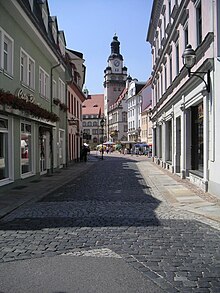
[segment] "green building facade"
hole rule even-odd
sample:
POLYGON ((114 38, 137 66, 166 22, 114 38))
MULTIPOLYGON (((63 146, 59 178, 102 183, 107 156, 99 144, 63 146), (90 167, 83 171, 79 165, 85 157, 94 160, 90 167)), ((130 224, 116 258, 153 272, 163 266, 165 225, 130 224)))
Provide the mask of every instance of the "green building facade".
POLYGON ((58 30, 57 19, 50 16, 48 5, 47 1, 27 0, 1 0, 0 5, 0 187, 18 183, 22 180, 32 180, 34 176, 39 176, 65 166, 67 162, 67 115, 66 82, 70 79, 65 62, 65 39, 64 32, 58 30))

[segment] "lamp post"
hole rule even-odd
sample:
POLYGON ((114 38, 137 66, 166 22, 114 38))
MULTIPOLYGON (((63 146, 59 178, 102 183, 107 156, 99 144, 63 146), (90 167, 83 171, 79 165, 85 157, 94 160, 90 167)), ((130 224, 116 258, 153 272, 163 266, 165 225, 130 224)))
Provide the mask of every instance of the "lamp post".
POLYGON ((103 151, 104 153, 103 146, 103 142, 104 136, 103 131, 104 133, 103 129, 104 131, 104 119, 102 118, 100 122, 100 124, 102 131, 102 157, 101 157, 103 161, 103 151))
POLYGON ((210 93, 210 70, 209 70, 206 72, 191 72, 191 68, 195 65, 196 61, 196 55, 195 50, 193 50, 191 45, 189 44, 188 44, 185 49, 182 55, 183 62, 184 66, 188 69, 188 76, 195 76, 201 79, 205 84, 207 92, 210 93), (207 74, 207 81, 200 75, 198 74, 207 74))

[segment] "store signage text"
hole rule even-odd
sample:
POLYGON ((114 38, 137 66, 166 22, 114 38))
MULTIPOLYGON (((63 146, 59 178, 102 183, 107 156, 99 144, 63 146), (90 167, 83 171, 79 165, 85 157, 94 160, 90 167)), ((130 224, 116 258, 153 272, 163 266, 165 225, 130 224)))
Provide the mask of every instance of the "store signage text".
POLYGON ((22 88, 18 88, 15 93, 15 94, 17 97, 33 103, 34 103, 35 99, 33 95, 32 94, 28 94, 24 93, 22 88))

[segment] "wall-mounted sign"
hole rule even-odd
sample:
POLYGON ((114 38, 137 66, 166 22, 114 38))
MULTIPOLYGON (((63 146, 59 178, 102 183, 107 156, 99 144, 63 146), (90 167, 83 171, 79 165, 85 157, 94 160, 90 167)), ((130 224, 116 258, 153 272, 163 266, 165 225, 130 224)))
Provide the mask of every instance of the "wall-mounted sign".
POLYGON ((15 97, 16 95, 17 97, 33 103, 34 103, 35 99, 33 95, 32 94, 28 94, 24 93, 22 88, 18 88, 15 93, 15 97))

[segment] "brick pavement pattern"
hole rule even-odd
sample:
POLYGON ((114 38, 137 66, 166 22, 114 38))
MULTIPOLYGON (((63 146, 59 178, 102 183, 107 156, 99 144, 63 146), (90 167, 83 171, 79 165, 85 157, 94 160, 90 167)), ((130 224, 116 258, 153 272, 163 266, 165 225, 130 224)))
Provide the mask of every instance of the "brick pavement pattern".
POLYGON ((139 170, 136 159, 121 157, 112 157, 108 156, 94 164, 83 175, 78 177, 64 186, 59 188, 39 201, 27 204, 14 211, 0 221, 0 262, 5 262, 38 257, 60 255, 70 255, 102 257, 114 256, 124 258, 128 263, 153 281, 167 292, 220 292, 220 231, 200 221, 200 217, 185 211, 178 210, 168 204, 163 197, 152 192, 151 188, 144 180, 139 170))

